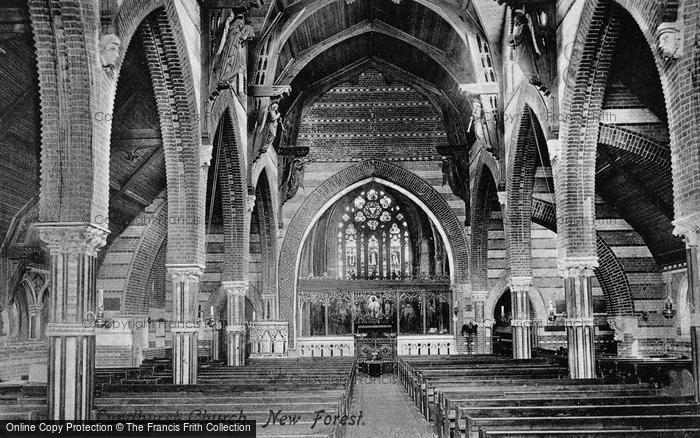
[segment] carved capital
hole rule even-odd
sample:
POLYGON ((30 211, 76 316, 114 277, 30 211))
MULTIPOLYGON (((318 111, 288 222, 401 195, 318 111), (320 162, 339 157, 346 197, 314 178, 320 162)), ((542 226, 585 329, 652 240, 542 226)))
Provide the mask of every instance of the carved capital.
POLYGON ((228 294, 236 295, 245 296, 249 288, 248 282, 238 281, 223 281, 221 284, 221 289, 225 291, 228 294))
POLYGON ((477 322, 477 325, 484 328, 489 329, 495 325, 495 321, 491 319, 486 319, 481 322, 477 322))
POLYGON ((179 282, 198 283, 203 274, 204 267, 200 265, 184 265, 168 264, 166 267, 168 273, 174 282, 179 282))
POLYGON ((44 304, 42 303, 38 303, 40 304, 36 304, 29 306, 28 307, 28 312, 31 317, 35 316, 41 313, 44 308, 44 304))
POLYGON ((695 213, 675 220, 673 222, 674 227, 673 234, 683 238, 687 246, 700 246, 700 212, 695 213))
POLYGON ((511 321, 511 326, 528 327, 532 326, 532 321, 528 319, 514 319, 512 320, 511 321))
POLYGON ((495 95, 499 94, 499 83, 494 82, 482 83, 471 83, 459 84, 459 92, 468 97, 479 96, 484 95, 495 94, 495 95))
POLYGON ((228 325, 226 328, 226 332, 238 333, 240 334, 245 333, 245 326, 243 325, 228 325))
POLYGON ((565 318, 565 327, 588 327, 593 328, 594 324, 594 318, 565 318))
POLYGON ((599 266, 597 257, 568 257, 563 259, 558 260, 557 265, 561 275, 565 278, 578 277, 589 277, 594 275, 594 269, 599 266))
POLYGON ((510 289, 515 292, 522 291, 527 292, 532 287, 533 283, 533 277, 529 276, 512 276, 510 279, 510 289))
POLYGON ((41 241, 45 243, 51 253, 76 254, 83 254, 91 256, 96 256, 98 250, 106 244, 106 238, 110 231, 95 224, 85 223, 41 223, 36 225, 41 241))
POLYGON ((657 27, 656 36, 658 48, 665 59, 679 59, 683 53, 682 35, 683 27, 681 20, 674 22, 663 22, 657 27))

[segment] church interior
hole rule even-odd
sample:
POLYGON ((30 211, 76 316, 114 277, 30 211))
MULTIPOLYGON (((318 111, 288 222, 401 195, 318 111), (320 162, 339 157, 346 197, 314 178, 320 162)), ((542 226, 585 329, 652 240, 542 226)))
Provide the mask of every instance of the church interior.
POLYGON ((0 396, 0 420, 252 420, 258 436, 333 437, 685 437, 700 434, 700 0, 3 0, 0 4, 0 396), (291 424, 271 414, 280 410, 290 414, 291 424), (327 420, 320 412, 335 414, 345 421, 327 420))

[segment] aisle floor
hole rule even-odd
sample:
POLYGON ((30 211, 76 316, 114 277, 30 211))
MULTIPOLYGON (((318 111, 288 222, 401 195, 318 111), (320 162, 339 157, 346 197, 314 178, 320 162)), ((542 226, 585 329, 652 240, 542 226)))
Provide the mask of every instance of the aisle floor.
POLYGON ((390 374, 374 378, 359 373, 357 380, 351 411, 352 414, 359 414, 361 410, 363 414, 361 425, 355 426, 347 426, 346 433, 347 438, 433 438, 433 433, 429 423, 425 420, 402 387, 395 374, 390 374))

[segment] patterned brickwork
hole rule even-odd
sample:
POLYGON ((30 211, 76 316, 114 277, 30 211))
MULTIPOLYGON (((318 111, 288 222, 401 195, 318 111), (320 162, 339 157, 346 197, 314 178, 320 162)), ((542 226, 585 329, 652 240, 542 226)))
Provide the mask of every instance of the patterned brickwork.
POLYGON ((99 9, 95 2, 76 0, 33 0, 28 3, 36 50, 40 91, 41 123, 41 171, 40 186, 41 192, 40 217, 41 221, 62 221, 93 222, 95 217, 107 217, 108 194, 109 126, 95 121, 94 114, 110 112, 112 80, 101 68, 98 62, 97 39, 99 32, 99 9))
POLYGON ((181 264, 185 263, 204 264, 204 242, 203 227, 195 225, 202 223, 204 218, 204 199, 200 185, 199 125, 194 94, 194 87, 185 50, 184 37, 181 30, 176 27, 177 19, 176 12, 171 8, 157 10, 147 18, 139 29, 144 46, 159 115, 165 155, 169 205, 168 263, 181 264))
POLYGON ((506 185, 507 196, 506 221, 506 233, 509 263, 512 276, 519 276, 532 277, 531 223, 532 199, 537 152, 535 140, 534 122, 531 109, 526 105, 519 119, 513 128, 513 143, 508 160, 508 171, 506 185))
POLYGON ((561 152, 558 164, 555 168, 556 200, 558 211, 557 223, 562 256, 573 257, 588 257, 596 255, 595 224, 595 209, 594 200, 596 151, 602 106, 615 44, 620 33, 619 20, 608 0, 596 2, 587 2, 582 13, 574 51, 572 52, 570 66, 566 73, 566 86, 562 111, 568 121, 561 126, 561 152))
POLYGON ((477 290, 481 291, 488 290, 488 271, 489 231, 492 214, 492 207, 497 200, 496 195, 496 187, 495 182, 491 173, 486 165, 476 175, 477 184, 474 188, 473 199, 474 199, 471 210, 471 238, 470 267, 472 290, 477 290))
POLYGON ((669 148, 663 144, 638 132, 618 126, 613 125, 601 124, 599 135, 598 143, 620 149, 637 155, 639 159, 651 164, 664 168, 670 168, 671 164, 671 156, 669 148))
MULTIPOLYGON (((218 128, 214 138, 215 149, 213 153, 219 155, 219 183, 223 212, 223 226, 225 254, 222 281, 242 281, 247 278, 248 264, 248 234, 246 220, 246 173, 241 150, 235 130, 235 124, 231 110, 227 109, 223 113, 218 124, 218 128)), ((216 165, 214 157, 211 165, 216 165)))
POLYGON ((356 83, 343 83, 328 91, 316 102, 306 109, 300 125, 297 145, 311 147, 310 159, 317 161, 339 161, 339 149, 343 161, 360 161, 366 159, 388 159, 411 160, 439 159, 435 146, 448 143, 442 116, 428 100, 411 87, 400 82, 388 80, 376 70, 368 69, 359 75, 356 83))
POLYGON ((683 2, 682 18, 683 26, 683 54, 680 59, 663 59, 656 47, 655 31, 660 23, 669 19, 664 8, 665 3, 652 0, 615 0, 634 18, 652 49, 660 75, 666 103, 671 141, 675 216, 680 219, 698 211, 700 204, 700 146, 696 128, 700 125, 700 102, 698 98, 698 84, 697 77, 699 73, 697 41, 700 21, 700 0, 687 0, 683 2))
POLYGON ((151 297, 150 280, 159 251, 164 244, 168 230, 167 201, 161 196, 137 216, 122 234, 105 250, 106 254, 98 273, 97 283, 99 288, 104 290, 104 296, 106 300, 119 299, 121 304, 117 306, 105 304, 105 310, 112 311, 120 311, 125 315, 147 315, 151 304, 151 297))

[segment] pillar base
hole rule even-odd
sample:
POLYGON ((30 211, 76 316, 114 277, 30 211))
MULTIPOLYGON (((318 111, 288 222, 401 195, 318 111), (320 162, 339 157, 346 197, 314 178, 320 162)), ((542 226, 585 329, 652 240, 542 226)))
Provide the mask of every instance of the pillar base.
POLYGON ((531 330, 531 320, 512 320, 511 323, 513 338, 513 359, 529 359, 532 357, 531 344, 532 339, 531 330))
POLYGON ((575 319, 567 319, 566 324, 567 336, 569 351, 569 368, 571 378, 578 379, 586 379, 595 378, 594 322, 592 318, 579 318, 575 319))
POLYGON ((244 344, 245 326, 229 326, 226 328, 227 336, 227 364, 230 366, 245 366, 245 346, 244 344))
POLYGON ((94 383, 94 368, 95 334, 93 327, 86 328, 79 324, 55 323, 48 323, 46 331, 49 345, 48 372, 48 403, 50 420, 89 420, 92 407, 94 383))
POLYGON ((178 385, 191 385, 197 383, 197 360, 198 328, 173 328, 171 330, 173 337, 172 358, 173 356, 173 384, 178 385))

